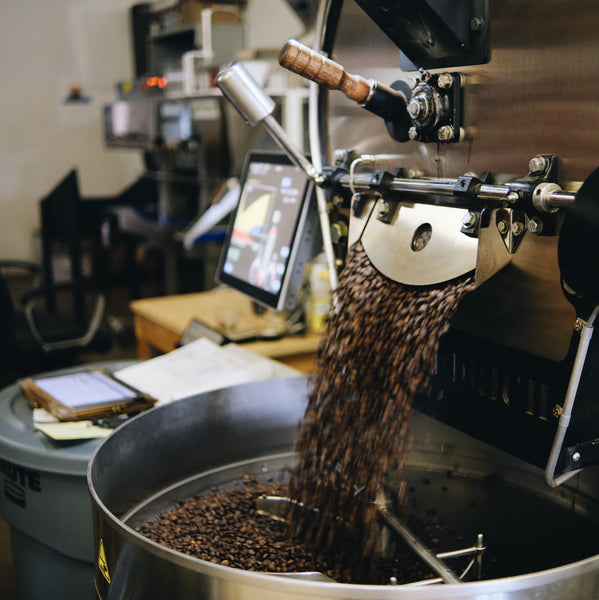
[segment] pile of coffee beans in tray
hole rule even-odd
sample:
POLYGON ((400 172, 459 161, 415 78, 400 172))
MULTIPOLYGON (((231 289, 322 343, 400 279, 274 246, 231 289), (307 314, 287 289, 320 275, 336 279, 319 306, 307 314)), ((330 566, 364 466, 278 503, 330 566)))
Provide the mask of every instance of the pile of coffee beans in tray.
MULTIPOLYGON (((339 583, 388 584, 393 577, 399 583, 421 580, 434 576, 408 549, 401 548, 390 558, 377 560, 375 568, 365 576, 353 572, 343 560, 343 554, 338 552, 320 553, 307 547, 300 539, 290 536, 288 524, 257 512, 256 503, 260 496, 284 496, 287 492, 286 484, 272 484, 247 475, 241 480, 233 482, 225 488, 199 493, 185 499, 137 529, 145 536, 164 546, 193 557, 226 566, 257 572, 296 574, 319 573, 339 583)), ((436 529, 428 524, 424 533, 432 545, 434 535, 439 535, 436 529)))

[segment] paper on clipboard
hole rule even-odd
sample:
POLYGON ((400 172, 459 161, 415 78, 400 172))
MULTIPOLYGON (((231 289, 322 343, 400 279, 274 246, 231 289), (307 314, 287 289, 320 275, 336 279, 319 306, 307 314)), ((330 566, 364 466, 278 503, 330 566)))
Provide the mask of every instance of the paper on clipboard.
POLYGON ((266 358, 242 349, 235 345, 219 346, 205 338, 201 338, 167 354, 122 369, 114 373, 119 380, 155 398, 161 403, 165 403, 210 390, 229 386, 241 383, 274 377, 296 375, 297 371, 266 358))

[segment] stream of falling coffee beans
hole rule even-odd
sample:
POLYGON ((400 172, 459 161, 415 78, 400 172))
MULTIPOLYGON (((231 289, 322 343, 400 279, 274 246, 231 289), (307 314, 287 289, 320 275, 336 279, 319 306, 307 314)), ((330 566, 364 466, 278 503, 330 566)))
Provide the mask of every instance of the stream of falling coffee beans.
POLYGON ((299 460, 289 484, 289 496, 303 505, 303 510, 292 512, 293 534, 302 537, 307 544, 325 552, 348 548, 347 560, 355 570, 368 568, 367 557, 375 555, 379 532, 376 502, 384 493, 385 478, 390 472, 399 473, 404 465, 411 443, 408 431, 413 397, 427 392, 435 365, 440 339, 447 330, 461 300, 473 287, 472 278, 467 276, 440 285, 416 287, 406 286, 387 279, 373 267, 361 245, 356 245, 349 254, 347 263, 341 275, 327 333, 319 352, 319 377, 311 394, 308 407, 301 425, 297 445, 299 460), (348 538, 355 540, 352 545, 343 542, 348 538))

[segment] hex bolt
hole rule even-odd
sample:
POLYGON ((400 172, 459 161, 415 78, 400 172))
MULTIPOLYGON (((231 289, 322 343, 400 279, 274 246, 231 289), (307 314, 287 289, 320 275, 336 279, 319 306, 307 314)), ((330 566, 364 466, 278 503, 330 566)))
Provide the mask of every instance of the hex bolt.
POLYGON ((483 18, 479 16, 475 16, 477 17, 473 17, 470 21, 470 30, 474 32, 481 31, 484 27, 484 18, 483 18))
POLYGON ((331 238, 334 243, 339 243, 342 239, 346 237, 348 232, 346 224, 342 222, 336 222, 331 225, 331 238))
POLYGON ((534 217, 528 221, 527 226, 528 232, 534 235, 540 235, 543 230, 543 221, 538 217, 534 217))
POLYGON ((333 153, 333 160, 335 164, 341 164, 348 160, 349 156, 349 150, 345 149, 335 149, 333 153))
POLYGON ((413 119, 417 119, 420 115, 423 109, 422 103, 420 102, 418 98, 413 98, 409 103, 407 108, 410 115, 413 119))
POLYGON ((537 155, 530 159, 529 164, 529 169, 532 174, 540 174, 544 172, 547 166, 547 162, 546 158, 540 155, 537 155))
POLYGON ((417 128, 415 127, 410 127, 408 133, 409 139, 413 141, 415 141, 419 140, 420 136, 420 135, 417 128))
POLYGON ((525 229, 523 223, 519 221, 517 221, 511 224, 511 231, 512 235, 516 236, 520 236, 524 233, 525 229))
POLYGON ((556 419, 558 419, 561 415, 563 411, 562 405, 556 404, 553 409, 552 412, 552 416, 556 419))
POLYGON ((502 220, 497 223, 497 228, 500 234, 503 235, 507 234, 507 233, 509 229, 509 225, 507 221, 503 220, 502 220))
POLYGON ((469 211, 463 216, 462 221, 463 226, 469 229, 473 227, 476 223, 477 221, 477 217, 476 213, 469 211))
POLYGON ((440 89, 446 90, 451 88, 453 84, 453 78, 449 73, 444 73, 439 75, 437 80, 437 84, 440 89))
POLYGON ((385 201, 381 201, 379 207, 378 211, 378 215, 380 218, 384 218, 388 215, 390 211, 390 207, 389 203, 385 201))
POLYGON ((452 140, 454 136, 454 130, 452 126, 448 125, 443 125, 445 126, 440 127, 437 133, 437 139, 441 142, 448 142, 452 140))

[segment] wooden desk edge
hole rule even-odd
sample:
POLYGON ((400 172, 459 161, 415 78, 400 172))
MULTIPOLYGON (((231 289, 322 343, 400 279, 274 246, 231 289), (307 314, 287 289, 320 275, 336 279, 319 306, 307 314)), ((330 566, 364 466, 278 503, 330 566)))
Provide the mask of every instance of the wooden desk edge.
MULTIPOLYGON (((248 350, 260 355, 272 358, 299 370, 304 373, 315 373, 317 351, 321 338, 319 334, 310 333, 305 336, 290 336, 279 340, 250 342, 242 346, 248 350)), ((151 359, 154 355, 154 349, 166 354, 176 348, 181 336, 181 332, 177 332, 137 313, 134 317, 134 326, 137 343, 137 354, 139 359, 151 359)))

